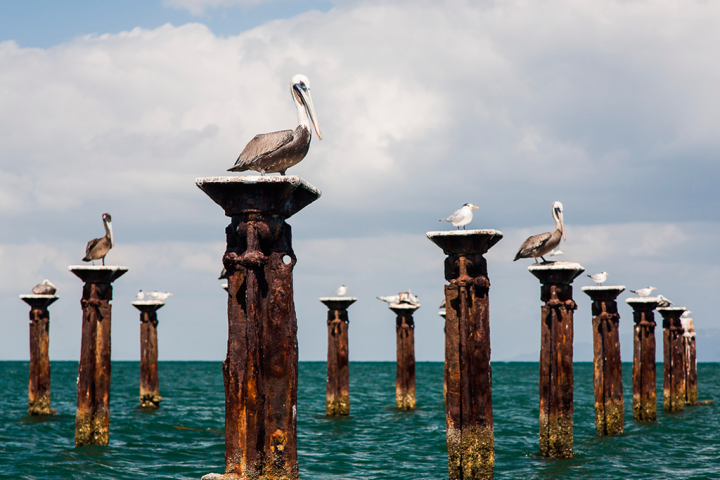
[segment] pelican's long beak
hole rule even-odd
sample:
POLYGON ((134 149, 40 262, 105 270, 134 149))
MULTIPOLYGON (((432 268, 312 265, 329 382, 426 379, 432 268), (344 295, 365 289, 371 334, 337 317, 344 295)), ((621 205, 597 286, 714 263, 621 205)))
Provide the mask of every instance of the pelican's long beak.
POLYGON ((560 226, 563 240, 566 241, 565 231, 564 228, 564 223, 563 214, 561 211, 558 216, 559 216, 560 226))
POLYGON ((321 131, 319 125, 315 111, 311 96, 310 90, 302 88, 295 88, 301 97, 317 135, 319 140, 322 140, 323 136, 321 131))

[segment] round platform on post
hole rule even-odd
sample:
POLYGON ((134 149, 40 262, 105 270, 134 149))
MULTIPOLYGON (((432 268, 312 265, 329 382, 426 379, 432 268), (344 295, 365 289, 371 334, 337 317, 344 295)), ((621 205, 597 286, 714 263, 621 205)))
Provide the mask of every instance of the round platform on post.
POLYGON ((426 233, 427 238, 441 248, 446 255, 458 255, 477 254, 484 255, 491 248, 503 238, 503 233, 493 229, 476 229, 474 230, 434 231, 426 233))
POLYGON ((156 300, 137 300, 130 303, 141 312, 146 313, 151 313, 156 311, 164 306, 165 304, 164 302, 156 300))
POLYGON ((619 294, 623 292, 627 288, 624 286, 585 286, 580 289, 589 296, 592 300, 597 301, 603 301, 606 299, 612 300, 616 299, 619 294))
POLYGON ((85 283, 111 283, 128 271, 128 268, 123 266, 110 266, 72 265, 67 268, 85 283))
POLYGON ((569 285, 580 275, 585 271, 584 267, 578 263, 570 262, 552 262, 544 264, 534 264, 529 266, 528 269, 534 276, 540 280, 541 284, 546 285, 552 284, 561 285, 569 285))
POLYGON ((61 297, 54 295, 19 295, 19 298, 29 305, 33 309, 39 309, 46 308, 61 297))
POLYGON ((648 310, 655 310, 660 303, 661 299, 657 297, 649 297, 630 297, 624 300, 626 303, 635 309, 648 310))
POLYGON ((357 301, 357 297, 320 297, 319 301, 325 305, 331 310, 337 310, 346 309, 352 304, 357 301))

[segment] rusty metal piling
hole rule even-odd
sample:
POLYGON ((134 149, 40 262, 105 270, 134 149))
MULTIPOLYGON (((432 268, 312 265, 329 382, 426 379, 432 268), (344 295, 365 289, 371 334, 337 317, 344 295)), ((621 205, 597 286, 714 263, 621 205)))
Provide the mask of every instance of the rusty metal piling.
POLYGON ((349 383, 349 349, 348 336, 349 320, 347 308, 358 299, 351 297, 322 297, 318 300, 328 307, 327 325, 328 329, 328 343, 326 401, 326 415, 331 416, 347 416, 350 412, 349 383))
POLYGON ((684 330, 683 337, 683 345, 684 349, 686 378, 685 383, 685 401, 687 405, 698 405, 697 372, 696 347, 696 333, 694 327, 692 318, 681 318, 682 324, 684 330))
POLYGON ((624 406, 622 386, 622 375, 621 356, 619 336, 619 317, 616 298, 625 290, 625 286, 587 286, 581 288, 592 300, 594 358, 593 362, 594 370, 595 418, 596 430, 598 435, 615 435, 624 433, 624 406))
POLYGON ((228 332, 227 357, 223 364, 225 391, 225 474, 207 474, 203 479, 297 480, 298 474, 296 418, 298 370, 297 323, 295 311, 293 288, 293 270, 297 260, 292 248, 291 229, 286 220, 320 197, 320 191, 297 176, 227 176, 196 179, 197 186, 222 208, 231 221, 226 230, 227 247, 222 261, 228 273, 228 332))
POLYGON ((449 475, 449 480, 492 479, 494 474, 494 432, 492 402, 492 383, 489 304, 489 282, 487 268, 487 262, 483 255, 504 236, 497 230, 460 230, 454 231, 428 232, 427 237, 447 254, 444 264, 444 276, 448 283, 445 287, 445 314, 446 324, 445 347, 445 372, 447 384, 446 407, 446 434, 449 475))
POLYGON ((682 411, 685 407, 686 372, 685 367, 685 354, 683 346, 683 337, 684 331, 680 318, 685 309, 684 307, 662 307, 656 309, 663 316, 663 354, 664 364, 663 375, 664 379, 663 386, 663 409, 670 412, 682 411))
POLYGON ((656 297, 631 297, 624 301, 633 308, 634 332, 633 378, 633 418, 637 421, 657 421, 656 371, 656 348, 654 311, 660 303, 660 299, 656 297))
POLYGON ((140 322, 141 326, 140 331, 141 356, 140 371, 140 392, 139 399, 141 408, 148 409, 157 409, 163 398, 159 395, 158 350, 157 325, 158 325, 157 310, 164 306, 164 302, 153 300, 146 300, 144 301, 135 301, 131 304, 140 311, 140 322))
POLYGON ((107 445, 109 441, 109 402, 111 375, 111 318, 112 282, 128 271, 127 267, 113 266, 70 266, 69 270, 84 282, 81 302, 82 312, 82 326, 81 349, 77 386, 77 404, 75 430, 75 443, 76 447, 88 445, 107 445))
MULTIPOLYGON (((447 396, 447 366, 445 362, 443 372, 443 401, 446 402, 447 396)), ((444 308, 437 313, 443 318, 444 325, 443 329, 445 336, 447 332, 446 319, 446 309, 444 308)), ((447 357, 447 353, 445 351, 445 358, 447 357)))
POLYGON ((397 357, 396 366, 396 404, 398 409, 405 410, 413 410, 416 408, 415 379, 414 323, 413 314, 419 306, 407 304, 390 304, 389 307, 396 315, 396 353, 397 357))
POLYGON ((28 391, 28 415, 50 415, 58 412, 51 408, 51 394, 49 348, 49 314, 48 307, 60 297, 53 295, 20 295, 21 299, 31 307, 29 316, 30 320, 29 330, 30 346, 29 386, 28 391))
POLYGON ((569 458, 573 456, 573 401, 574 389, 573 366, 573 316, 577 306, 572 297, 572 281, 585 270, 580 264, 569 262, 553 262, 555 263, 531 265, 528 270, 541 281, 541 300, 545 303, 541 310, 541 342, 539 388, 540 397, 539 434, 540 450, 544 455, 554 458, 569 458))

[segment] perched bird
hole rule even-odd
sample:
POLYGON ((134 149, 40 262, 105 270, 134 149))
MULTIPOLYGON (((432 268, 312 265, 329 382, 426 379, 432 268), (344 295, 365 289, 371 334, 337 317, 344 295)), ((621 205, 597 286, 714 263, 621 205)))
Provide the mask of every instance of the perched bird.
POLYGON ((480 208, 469 203, 465 203, 460 209, 456 210, 453 214, 446 218, 438 221, 445 222, 450 222, 451 224, 459 229, 462 226, 465 230, 465 225, 469 224, 473 218, 473 214, 471 210, 480 208))
POLYGON ((693 311, 687 310, 683 312, 681 316, 683 318, 687 318, 692 312, 693 311))
POLYGON ((145 295, 143 291, 141 290, 140 289, 136 296, 136 300, 144 300, 145 295))
POLYGON ((167 292, 163 292, 156 291, 152 292, 147 292, 147 297, 152 300, 163 301, 165 301, 168 297, 173 295, 174 294, 167 292))
POLYGON ((565 255, 565 252, 564 252, 557 247, 549 253, 546 255, 551 256, 556 256, 565 255))
POLYGON ((636 290, 631 290, 631 292, 636 294, 642 297, 648 297, 652 292, 652 290, 656 290, 658 288, 654 287, 645 287, 647 288, 643 288, 636 290))
POLYGON ((42 283, 39 284, 32 288, 32 293, 36 295, 54 295, 58 288, 47 279, 44 279, 42 283))
POLYGON ((85 256, 82 260, 86 262, 92 261, 94 266, 94 261, 102 259, 102 264, 105 265, 105 257, 110 249, 114 247, 112 227, 110 214, 104 213, 102 216, 104 226, 106 233, 104 237, 94 239, 88 242, 86 249, 85 256))
POLYGON ((218 278, 219 280, 224 279, 228 279, 229 276, 227 271, 225 267, 224 266, 218 278))
POLYGON ((292 77, 290 88, 298 115, 298 127, 294 130, 286 130, 264 134, 258 134, 247 144, 234 165, 229 171, 239 172, 250 170, 260 172, 261 174, 278 172, 283 176, 286 170, 303 160, 309 149, 311 139, 310 120, 313 125, 319 140, 323 137, 317 120, 311 96, 309 80, 303 75, 298 74, 292 77))
POLYGON ((665 297, 661 295, 657 295, 657 298, 660 299, 660 304, 659 302, 658 307, 663 308, 672 306, 674 303, 665 297))
POLYGON ((380 296, 376 298, 389 304, 408 304, 417 306, 421 306, 420 305, 418 297, 414 295, 413 296, 409 289, 408 292, 401 292, 397 295, 385 296, 380 296))
POLYGON ((375 297, 378 299, 389 304, 397 304, 399 301, 399 295, 393 295, 389 296, 381 296, 375 297))
POLYGON ((561 239, 566 240, 564 232, 563 211, 563 206, 561 202, 555 201, 552 206, 552 213, 556 227, 554 231, 541 234, 529 237, 521 246, 513 261, 523 258, 534 258, 536 263, 539 263, 537 259, 542 258, 543 262, 547 262, 543 256, 554 250, 559 244, 561 239))
POLYGON ((603 271, 603 272, 591 275, 586 275, 590 278, 598 285, 603 283, 606 281, 609 274, 608 273, 603 271))
POLYGON ((341 285, 335 292, 337 296, 344 296, 347 292, 347 288, 345 285, 341 285))

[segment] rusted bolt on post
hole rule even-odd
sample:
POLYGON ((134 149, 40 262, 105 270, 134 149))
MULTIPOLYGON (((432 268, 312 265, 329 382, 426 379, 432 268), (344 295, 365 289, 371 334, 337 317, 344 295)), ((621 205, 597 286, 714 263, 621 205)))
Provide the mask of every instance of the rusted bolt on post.
POLYGON ((593 362, 594 370, 595 418, 596 430, 598 435, 616 435, 624 432, 624 403, 623 398, 621 356, 619 336, 619 318, 616 298, 625 290, 625 286, 587 286, 581 288, 592 300, 594 358, 593 362))
POLYGON ((141 332, 140 337, 141 350, 140 379, 140 407, 146 409, 158 409, 162 398, 159 394, 158 353, 157 324, 158 326, 157 310, 164 306, 164 302, 155 300, 147 300, 143 301, 135 301, 131 304, 140 311, 141 332))
POLYGON ((96 445, 107 445, 109 441, 109 423, 110 419, 109 400, 111 377, 111 317, 112 283, 129 270, 125 267, 117 266, 70 266, 69 270, 84 282, 81 304, 82 310, 82 326, 81 349, 77 387, 77 403, 75 433, 75 446, 96 445))
POLYGON ((685 401, 687 405, 698 405, 697 372, 696 347, 696 334, 693 323, 693 319, 688 317, 681 317, 681 321, 683 328, 683 344, 686 382, 685 380, 685 401))
POLYGON ((624 301, 633 308, 634 331, 633 380, 633 418, 637 421, 657 421, 656 371, 656 348, 654 311, 660 303, 659 297, 631 297, 624 301))
POLYGON ((31 307, 29 316, 30 320, 29 330, 30 344, 30 356, 28 402, 28 415, 50 415, 58 412, 51 408, 51 394, 49 348, 49 314, 48 307, 60 297, 53 295, 20 295, 21 299, 31 307))
POLYGON ((396 384, 395 395, 397 408, 403 410, 414 410, 416 407, 416 391, 414 337, 414 322, 413 315, 414 311, 418 309, 419 305, 401 303, 399 304, 391 304, 387 307, 396 314, 396 384))
POLYGON ((445 338, 445 365, 447 384, 446 409, 448 462, 449 480, 492 479, 494 472, 494 433, 492 403, 492 382, 489 310, 489 283, 486 260, 483 255, 504 237, 502 233, 496 230, 450 231, 428 232, 427 237, 447 254, 444 264, 445 290, 446 333, 445 338))
MULTIPOLYGON (((443 401, 446 402, 447 396, 447 366, 444 361, 443 374, 443 401)), ((446 317, 446 309, 442 307, 438 313, 443 319, 444 325, 443 331, 445 335, 447 334, 446 317)), ((445 352, 445 358, 448 356, 445 352)))
POLYGON ((579 263, 566 262, 555 262, 548 264, 533 264, 527 269, 541 281, 541 301, 545 302, 541 310, 541 341, 539 387, 540 398, 539 433, 540 450, 544 455, 554 458, 569 458, 573 456, 573 404, 574 388, 573 365, 573 316, 577 306, 572 297, 572 281, 585 270, 579 263))
POLYGON ((327 325, 328 329, 328 346, 326 400, 326 415, 331 416, 347 416, 350 412, 349 385, 349 352, 348 333, 349 321, 347 308, 358 299, 351 297, 322 297, 318 300, 328 307, 327 325))
POLYGON ((222 208, 231 221, 226 230, 227 247, 222 261, 228 273, 228 332, 227 357, 223 364, 225 391, 225 474, 207 474, 203 479, 298 479, 297 437, 296 424, 298 369, 297 324, 293 294, 293 270, 296 260, 292 247, 291 229, 286 220, 320 197, 321 192, 297 176, 233 176, 196 179, 197 186, 222 208))
POLYGON ((656 309, 663 316, 663 356, 664 362, 663 375, 664 379, 663 386, 663 409, 670 412, 682 411, 685 407, 685 357, 683 345, 683 335, 684 331, 680 319, 681 315, 686 309, 682 307, 662 307, 656 309))

